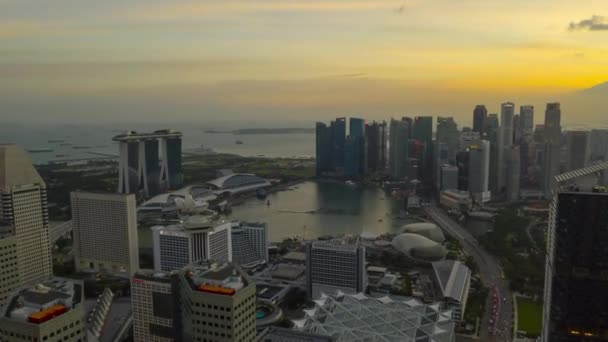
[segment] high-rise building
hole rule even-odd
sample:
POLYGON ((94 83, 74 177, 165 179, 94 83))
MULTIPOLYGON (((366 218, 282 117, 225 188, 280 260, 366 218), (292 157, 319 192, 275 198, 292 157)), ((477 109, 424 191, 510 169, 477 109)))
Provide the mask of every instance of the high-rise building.
POLYGON ((387 142, 387 126, 386 122, 378 123, 374 121, 370 124, 366 125, 365 130, 365 166, 367 172, 380 172, 386 170, 387 142))
POLYGON ((534 106, 530 105, 524 105, 520 107, 521 126, 522 132, 523 137, 529 137, 533 136, 534 132, 534 106))
POLYGON ((499 123, 498 114, 489 114, 486 120, 486 132, 488 128, 489 129, 496 131, 498 131, 499 127, 499 123))
POLYGON ((268 236, 266 223, 232 222, 231 232, 232 238, 232 245, 233 261, 243 268, 249 268, 263 264, 269 261, 268 249, 270 245, 268 236))
POLYGON ((542 172, 541 179, 541 190, 543 193, 545 198, 549 199, 553 197, 552 190, 555 186, 555 176, 559 174, 560 168, 560 150, 559 146, 554 145, 550 143, 543 144, 541 171, 542 172))
POLYGON ((433 177, 432 166, 433 168, 433 136, 432 132, 433 128, 433 116, 419 116, 414 118, 413 139, 419 141, 422 146, 422 155, 419 159, 419 165, 418 178, 427 184, 431 184, 433 177))
POLYGON ((463 151, 458 153, 456 159, 456 163, 458 170, 458 185, 457 190, 461 191, 469 192, 469 159, 470 155, 469 155, 468 151, 463 151))
POLYGON ((4 305, 9 296, 20 284, 19 270, 17 261, 16 261, 18 252, 17 249, 17 240, 15 236, 12 232, 12 226, 4 225, 0 221, 0 265, 3 265, 0 269, 0 307, 4 305))
POLYGON ((499 156, 499 145, 498 143, 499 139, 499 135, 498 131, 499 125, 498 118, 497 114, 490 114, 486 122, 486 138, 490 143, 490 169, 489 184, 491 193, 496 194, 500 193, 498 178, 499 156))
POLYGON ((74 238, 74 255, 77 270, 85 270, 106 271, 112 273, 125 273, 131 276, 139 269, 139 256, 136 205, 135 194, 110 194, 79 192, 71 192, 72 223, 74 238))
POLYGON ((513 118, 513 140, 514 144, 519 144, 522 138, 523 134, 523 126, 522 128, 521 118, 519 114, 515 114, 513 118))
POLYGON ((349 136, 363 138, 365 135, 365 120, 360 118, 352 118, 352 116, 349 120, 349 136))
POLYGON ((476 132, 472 131, 470 132, 463 132, 460 134, 459 143, 459 151, 465 151, 473 144, 477 143, 481 138, 480 132, 476 132))
POLYGON ((179 328, 179 303, 175 298, 174 293, 179 292, 174 290, 174 286, 171 274, 146 271, 138 271, 133 277, 131 281, 131 305, 133 321, 133 336, 135 342, 143 342, 152 341, 167 342, 180 341, 181 332, 179 328))
POLYGON ((560 103, 547 103, 546 107, 545 116, 544 128, 545 142, 555 145, 561 145, 561 112, 560 103))
POLYGON ((349 135, 346 140, 344 146, 344 175, 350 177, 356 178, 360 178, 364 173, 364 153, 365 141, 363 137, 359 136, 351 136, 349 135))
POLYGON ((236 265, 228 263, 223 264, 206 262, 199 262, 188 266, 178 272, 181 331, 181 337, 183 341, 213 341, 224 342, 235 341, 252 342, 256 340, 256 287, 254 281, 236 265))
POLYGON ((608 294, 605 290, 608 286, 608 279, 602 275, 608 272, 606 264, 608 257, 608 237, 605 227, 608 220, 608 194, 596 192, 593 186, 597 181, 597 172, 608 169, 608 164, 603 163, 557 176, 556 191, 550 208, 545 279, 542 342, 604 341, 608 334, 608 294))
POLYGON ((8 300, 6 305, 1 309, 0 324, 0 341, 14 342, 41 341, 86 341, 85 329, 84 290, 81 282, 59 278, 53 278, 42 283, 32 286, 24 287, 15 292, 8 300))
POLYGON ((491 195, 489 188, 490 164, 490 142, 486 140, 481 140, 474 144, 469 146, 468 189, 474 199, 479 203, 489 202, 491 195))
POLYGON ((498 190, 502 192, 506 185, 507 169, 507 152, 513 144, 513 132, 514 124, 513 126, 514 110, 514 104, 510 102, 501 104, 501 119, 498 137, 498 152, 497 185, 498 190))
POLYGON ((359 244, 347 245, 332 241, 315 241, 307 245, 306 250, 306 274, 307 290, 310 297, 316 299, 320 297, 322 293, 332 293, 339 290, 346 293, 355 293, 364 292, 367 286, 367 281, 365 255, 365 247, 359 244))
POLYGON ((486 107, 483 105, 477 105, 474 110, 473 115, 473 126, 472 130, 473 132, 477 132, 481 135, 483 136, 485 132, 487 115, 488 113, 486 107))
POLYGON ((183 184, 182 157, 181 152, 182 148, 181 133, 170 130, 158 130, 151 133, 139 133, 131 131, 113 137, 113 141, 118 142, 119 148, 119 193, 136 193, 142 191, 145 196, 152 196, 163 190, 180 188, 183 184))
POLYGON ((440 176, 440 191, 450 190, 454 190, 458 189, 458 167, 450 165, 442 165, 440 169, 441 169, 440 176))
POLYGON ((333 149, 332 136, 332 129, 325 124, 321 122, 316 122, 316 173, 318 177, 325 173, 333 171, 332 166, 333 149))
POLYGON ((228 222, 221 224, 215 224, 209 221, 205 217, 199 216, 191 216, 180 224, 164 227, 160 226, 152 227, 153 239, 154 267, 156 271, 167 272, 178 270, 194 262, 204 260, 211 260, 219 262, 225 262, 232 261, 233 252, 232 249, 232 237, 231 233, 232 223, 228 222))
POLYGON ((409 156, 409 143, 411 126, 411 119, 407 118, 403 118, 400 120, 391 119, 389 139, 390 139, 389 150, 389 173, 392 179, 403 179, 407 173, 407 167, 409 156))
POLYGON ((2 266, 7 278, 0 281, 0 301, 15 284, 13 271, 16 263, 20 285, 30 284, 47 280, 52 276, 52 269, 51 248, 49 238, 49 222, 46 184, 33 166, 26 152, 16 145, 0 145, 0 224, 3 235, 2 244, 7 248, 0 253, 5 260, 13 260, 2 266))
POLYGON ((590 146, 589 131, 568 131, 566 136, 567 140, 567 170, 569 171, 583 168, 588 165, 590 158, 590 146))
POLYGON ((520 190, 520 172, 521 168, 520 161, 520 151, 519 146, 511 146, 505 150, 506 158, 506 196, 508 201, 515 201, 519 200, 520 190))
POLYGON ((608 129, 593 129, 590 134, 590 155, 591 161, 608 161, 608 129))
POLYGON ((344 149, 346 137, 346 118, 337 118, 330 123, 331 134, 332 144, 332 159, 332 169, 337 172, 342 172, 344 167, 344 149))
POLYGON ((534 136, 533 138, 535 143, 540 144, 544 144, 545 142, 544 124, 535 125, 534 136))
POLYGON ((423 143, 432 142, 433 116, 418 116, 414 118, 413 135, 413 139, 418 140, 423 143))
POLYGON ((449 159, 454 160, 457 152, 459 151, 459 143, 460 133, 456 123, 452 117, 438 117, 437 122, 436 142, 443 143, 447 145, 449 155, 448 156, 449 159))

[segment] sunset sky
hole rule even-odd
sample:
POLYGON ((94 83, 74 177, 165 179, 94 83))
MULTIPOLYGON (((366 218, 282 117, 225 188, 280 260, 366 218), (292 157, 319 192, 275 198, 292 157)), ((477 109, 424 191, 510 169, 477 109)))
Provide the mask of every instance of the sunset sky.
MULTIPOLYGON (((96 1, 74 0, 0 0, 0 87, 0 119, 89 120, 139 118, 148 114, 153 121, 169 111, 174 118, 183 120, 251 117, 309 120, 348 115, 379 118, 402 115, 453 115, 468 121, 475 103, 485 103, 491 111, 497 111, 501 101, 532 102, 541 113, 544 101, 565 101, 577 91, 608 81, 608 17, 608 0, 400 0, 240 0, 204 1, 116 0, 96 1)), ((607 116, 601 103, 591 103, 587 109, 565 108, 565 112, 581 111, 582 119, 597 120, 607 116)))

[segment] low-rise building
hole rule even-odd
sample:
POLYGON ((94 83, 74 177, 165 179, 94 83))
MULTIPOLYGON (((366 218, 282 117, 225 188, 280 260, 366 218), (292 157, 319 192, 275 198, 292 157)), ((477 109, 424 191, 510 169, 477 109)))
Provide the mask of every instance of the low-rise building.
POLYGON ((85 341, 85 326, 83 302, 84 296, 84 290, 81 282, 59 278, 54 278, 46 282, 18 290, 8 299, 7 304, 3 307, 0 319, 0 341, 10 342, 41 341, 55 342, 64 341, 85 341))
POLYGON ((463 320, 469 294, 471 277, 471 270, 460 261, 450 260, 445 260, 432 263, 434 276, 440 290, 443 301, 443 307, 452 311, 454 321, 461 321, 463 320))
POLYGON ((458 210, 467 210, 471 208, 472 202, 471 197, 468 191, 450 190, 446 190, 441 192, 440 197, 440 204, 445 207, 449 209, 458 210))

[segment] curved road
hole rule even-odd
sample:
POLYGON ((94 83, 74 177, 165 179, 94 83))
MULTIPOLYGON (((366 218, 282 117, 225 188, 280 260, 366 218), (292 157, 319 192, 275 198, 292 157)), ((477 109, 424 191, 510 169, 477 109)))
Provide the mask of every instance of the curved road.
POLYGON ((467 253, 473 257, 478 266, 481 279, 484 285, 490 288, 490 293, 488 297, 481 322, 479 337, 481 341, 511 341, 512 319, 512 294, 509 288, 507 281, 503 279, 503 271, 497 259, 480 246, 475 238, 458 223, 450 218, 443 210, 432 205, 425 206, 426 213, 449 235, 458 240, 467 253), (492 306, 493 306, 492 295, 494 285, 497 288, 499 295, 498 313, 496 322, 490 325, 492 306), (490 326, 496 326, 496 333, 491 335, 490 326))

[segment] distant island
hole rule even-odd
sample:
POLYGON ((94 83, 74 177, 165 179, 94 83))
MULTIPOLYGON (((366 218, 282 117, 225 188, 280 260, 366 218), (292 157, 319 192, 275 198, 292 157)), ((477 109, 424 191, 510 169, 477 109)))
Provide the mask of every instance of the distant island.
POLYGON ((246 135, 255 135, 278 134, 311 134, 315 132, 315 128, 250 128, 248 129, 239 129, 231 131, 205 130, 205 133, 212 134, 223 134, 246 135))

